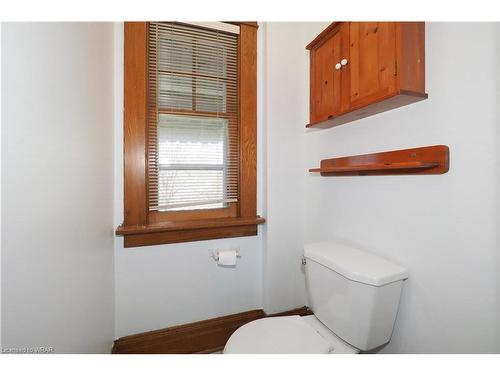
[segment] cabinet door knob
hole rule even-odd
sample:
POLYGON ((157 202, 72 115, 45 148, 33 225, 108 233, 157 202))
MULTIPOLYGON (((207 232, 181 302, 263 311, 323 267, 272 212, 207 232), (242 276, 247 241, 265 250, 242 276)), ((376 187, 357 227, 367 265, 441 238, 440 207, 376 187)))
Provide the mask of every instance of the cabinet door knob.
POLYGON ((343 66, 344 66, 348 64, 348 60, 344 58, 345 59, 342 59, 340 63, 342 67, 343 66))
POLYGON ((341 69, 342 66, 341 63, 337 63, 335 66, 336 71, 337 70, 341 69))

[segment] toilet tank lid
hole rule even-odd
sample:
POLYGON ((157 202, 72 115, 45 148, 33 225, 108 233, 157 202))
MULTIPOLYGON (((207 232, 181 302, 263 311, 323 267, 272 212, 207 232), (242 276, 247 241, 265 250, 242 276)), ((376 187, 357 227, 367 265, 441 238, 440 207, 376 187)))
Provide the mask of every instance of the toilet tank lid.
POLYGON ((372 254, 347 245, 336 242, 318 242, 304 245, 304 255, 306 259, 310 259, 338 273, 351 280, 375 286, 381 286, 393 282, 408 278, 408 272, 403 268, 378 256, 372 254))

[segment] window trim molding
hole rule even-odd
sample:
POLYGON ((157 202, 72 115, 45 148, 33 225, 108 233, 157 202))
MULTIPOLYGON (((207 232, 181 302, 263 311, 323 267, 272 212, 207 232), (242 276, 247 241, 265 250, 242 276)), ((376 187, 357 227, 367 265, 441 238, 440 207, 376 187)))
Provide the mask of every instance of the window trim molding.
POLYGON ((125 22, 124 27, 124 203, 124 223, 116 229, 116 234, 124 236, 124 247, 131 247, 170 243, 195 241, 222 238, 257 235, 257 226, 265 221, 257 215, 257 172, 256 168, 257 158, 257 55, 257 25, 243 22, 239 24, 240 30, 238 46, 239 50, 240 130, 240 167, 239 200, 237 217, 216 219, 209 218, 194 220, 170 221, 159 223, 153 223, 148 211, 147 188, 147 66, 147 22, 125 22))

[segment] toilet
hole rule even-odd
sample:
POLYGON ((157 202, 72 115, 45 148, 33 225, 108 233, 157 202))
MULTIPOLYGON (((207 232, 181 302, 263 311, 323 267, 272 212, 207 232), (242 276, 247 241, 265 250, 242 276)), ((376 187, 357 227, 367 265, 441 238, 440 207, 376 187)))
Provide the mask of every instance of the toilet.
POLYGON ((232 334, 225 346, 223 354, 231 354, 353 354, 374 349, 386 344, 390 339, 397 313, 403 281, 408 277, 407 270, 378 256, 344 244, 335 242, 322 242, 305 245, 304 250, 306 285, 310 308, 315 315, 272 317, 259 319, 243 325, 232 334))

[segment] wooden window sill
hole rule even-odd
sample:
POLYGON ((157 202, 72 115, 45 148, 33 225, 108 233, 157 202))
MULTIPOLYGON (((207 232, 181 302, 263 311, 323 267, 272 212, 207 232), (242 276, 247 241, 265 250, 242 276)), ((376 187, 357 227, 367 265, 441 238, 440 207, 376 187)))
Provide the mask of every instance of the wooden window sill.
POLYGON ((257 235, 257 225, 264 223, 265 219, 259 216, 249 218, 230 218, 203 220, 172 221, 148 225, 119 226, 115 234, 124 236, 124 245, 126 248, 131 247, 146 246, 162 244, 186 242, 224 238, 247 236, 257 235))

